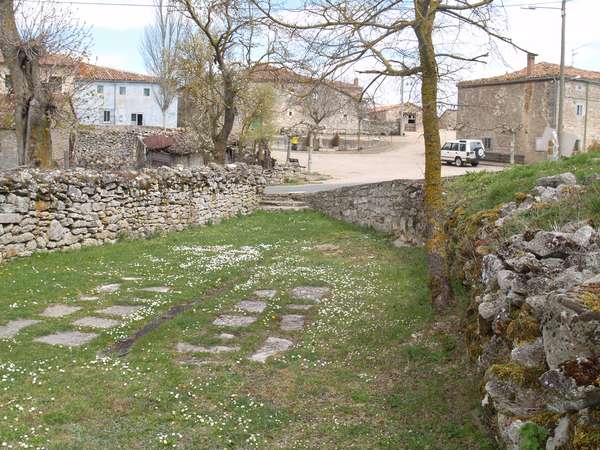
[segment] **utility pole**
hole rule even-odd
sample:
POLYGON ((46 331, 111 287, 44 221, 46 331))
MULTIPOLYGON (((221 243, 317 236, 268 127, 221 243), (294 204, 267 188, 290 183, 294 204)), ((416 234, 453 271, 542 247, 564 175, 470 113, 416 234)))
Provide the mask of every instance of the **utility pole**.
POLYGON ((401 83, 400 90, 401 103, 400 104, 400 136, 402 137, 404 134, 404 79, 403 75, 400 79, 401 83))
POLYGON ((559 159, 561 154, 564 152, 564 113, 565 91, 565 50, 566 28, 566 4, 567 0, 562 0, 561 11, 562 24, 561 37, 561 53, 560 72, 559 100, 558 123, 558 128, 557 132, 558 136, 558 151, 554 158, 555 159, 559 159))

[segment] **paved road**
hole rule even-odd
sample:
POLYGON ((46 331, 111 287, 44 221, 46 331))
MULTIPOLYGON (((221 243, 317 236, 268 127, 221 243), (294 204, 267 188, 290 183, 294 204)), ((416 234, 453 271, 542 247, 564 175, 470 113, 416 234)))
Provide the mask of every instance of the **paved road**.
MULTIPOLYGON (((266 193, 313 192, 333 189, 344 186, 377 182, 398 179, 423 179, 425 166, 424 145, 422 136, 414 133, 404 137, 393 137, 390 146, 384 151, 351 152, 314 152, 313 157, 313 171, 330 177, 330 179, 318 184, 275 186, 268 187, 266 193)), ((494 171, 502 170, 503 166, 490 164, 482 164, 476 168, 468 166, 464 167, 442 166, 442 176, 455 176, 470 172, 483 170, 494 171)), ((292 157, 299 159, 301 165, 306 166, 307 152, 293 152, 292 157)), ((455 132, 445 131, 442 135, 442 141, 454 139, 455 132)), ((284 151, 274 151, 273 155, 277 160, 284 161, 286 156, 284 151)))

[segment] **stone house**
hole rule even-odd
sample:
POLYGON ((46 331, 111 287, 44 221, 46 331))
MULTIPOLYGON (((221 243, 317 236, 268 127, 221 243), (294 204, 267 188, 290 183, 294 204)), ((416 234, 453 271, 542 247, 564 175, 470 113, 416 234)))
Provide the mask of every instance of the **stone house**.
POLYGON ((157 100, 159 85, 154 77, 88 64, 80 64, 78 69, 77 88, 75 107, 80 123, 90 125, 137 126, 151 126, 173 128, 177 127, 178 100, 176 96, 164 115, 157 100))
POLYGON ((447 109, 439 116, 439 125, 441 129, 450 130, 455 130, 457 125, 457 109, 447 109))
POLYGON ((204 159, 202 154, 197 151, 197 147, 190 140, 188 136, 182 131, 166 132, 139 138, 136 152, 138 168, 169 166, 169 167, 182 166, 188 168, 199 167, 204 164, 204 159))
MULTIPOLYGON (((457 138, 481 138, 487 150, 487 159, 508 162, 513 147, 516 162, 527 163, 546 159, 549 147, 554 142, 558 119, 559 65, 544 62, 536 63, 533 55, 529 55, 527 67, 518 71, 491 78, 460 82, 458 86, 457 138)), ((563 155, 567 156, 577 151, 584 151, 595 141, 600 140, 600 108, 597 103, 600 96, 600 73, 566 66, 564 122, 565 133, 563 155)))
POLYGON ((323 134, 356 134, 359 129, 359 122, 361 102, 360 97, 362 89, 356 78, 353 83, 331 80, 319 81, 313 78, 298 74, 288 69, 263 64, 253 69, 250 75, 250 83, 267 83, 272 86, 275 92, 275 129, 293 129, 306 130, 311 121, 301 106, 299 98, 317 82, 321 83, 331 90, 331 95, 341 95, 345 101, 340 102, 341 106, 337 113, 323 120, 321 125, 323 134))
POLYGON ((369 132, 375 134, 398 135, 400 133, 401 119, 404 123, 404 132, 422 132, 423 128, 422 123, 422 112, 421 107, 409 102, 402 104, 395 104, 375 106, 367 114, 367 119, 365 129, 369 132))

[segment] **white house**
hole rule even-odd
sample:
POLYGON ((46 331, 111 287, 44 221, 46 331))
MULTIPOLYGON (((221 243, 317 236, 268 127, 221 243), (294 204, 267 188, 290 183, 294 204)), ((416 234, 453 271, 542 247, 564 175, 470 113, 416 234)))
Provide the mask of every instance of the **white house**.
POLYGON ((157 100, 159 91, 159 86, 154 77, 88 64, 80 64, 74 105, 76 113, 80 123, 89 125, 154 126, 173 128, 177 127, 177 96, 171 102, 164 115, 157 100))

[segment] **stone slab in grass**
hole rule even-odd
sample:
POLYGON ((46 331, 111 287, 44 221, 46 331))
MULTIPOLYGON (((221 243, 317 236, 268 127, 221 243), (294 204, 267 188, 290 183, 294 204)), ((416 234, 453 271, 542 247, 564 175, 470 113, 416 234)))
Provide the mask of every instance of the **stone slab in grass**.
POLYGON ((296 299, 312 301, 317 303, 321 301, 321 299, 329 293, 330 289, 326 287, 322 287, 300 286, 302 287, 297 287, 292 290, 292 297, 296 299))
POLYGON ((153 286, 155 287, 150 287, 140 288, 139 290, 146 292, 157 293, 167 293, 171 291, 171 288, 166 286, 153 286))
POLYGON ((267 306, 267 303, 262 301, 244 300, 236 304, 236 308, 247 312, 256 313, 262 313, 267 306))
POLYGON ((122 323, 117 320, 95 317, 89 316, 77 320, 72 324, 82 327, 105 329, 116 327, 122 323))
POLYGON ((202 346, 198 346, 186 343, 178 343, 176 346, 176 351, 180 353, 214 353, 233 352, 241 350, 239 346, 228 346, 218 345, 207 347, 202 346))
POLYGON ((122 286, 118 283, 112 283, 114 284, 109 284, 103 285, 96 287, 95 292, 100 293, 112 293, 116 292, 121 289, 119 288, 122 286))
POLYGON ((40 315, 44 317, 53 318, 57 318, 64 317, 68 315, 72 314, 82 309, 81 307, 72 306, 60 304, 55 304, 57 305, 52 305, 47 307, 40 315))
POLYGON ((100 297, 96 296, 82 295, 78 297, 79 302, 80 301, 89 302, 98 301, 100 297))
POLYGON ((305 304, 290 304, 286 305, 287 308, 293 310, 299 310, 304 311, 308 310, 314 306, 315 305, 305 304))
POLYGON ((265 363, 268 358, 278 354, 286 351, 293 345, 292 341, 285 339, 273 337, 268 337, 262 347, 254 354, 247 359, 262 363, 265 363))
POLYGON ((95 333, 69 332, 60 332, 54 334, 35 338, 34 341, 53 345, 59 345, 69 347, 78 347, 87 344, 99 335, 95 333))
POLYGON ((258 290, 254 291, 254 295, 255 295, 260 298, 273 299, 277 294, 277 290, 271 289, 260 289, 262 290, 258 290))
POLYGON ((213 324, 218 326, 237 327, 244 327, 248 326, 253 323, 258 319, 252 316, 225 315, 222 315, 216 319, 213 324))
POLYGON ((121 277, 122 281, 127 281, 125 282, 132 281, 140 281, 144 279, 141 277, 127 276, 125 277, 121 277))
POLYGON ((18 320, 13 320, 2 326, 0 326, 0 339, 10 339, 14 337, 23 329, 29 326, 36 324, 40 322, 39 320, 23 319, 18 320))
POLYGON ((96 313, 114 316, 122 317, 126 317, 130 316, 134 314, 139 310, 143 308, 142 306, 115 305, 101 309, 96 311, 96 313))
POLYGON ((283 315, 281 318, 281 322, 280 326, 281 330, 286 331, 298 331, 303 329, 304 325, 304 316, 300 315, 283 315))
POLYGON ((229 333, 222 333, 216 336, 218 339, 225 340, 232 340, 236 338, 237 336, 234 335, 229 333))

